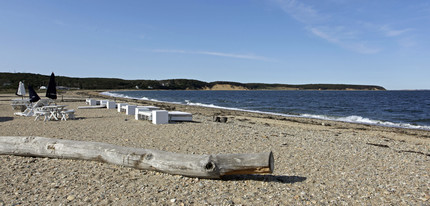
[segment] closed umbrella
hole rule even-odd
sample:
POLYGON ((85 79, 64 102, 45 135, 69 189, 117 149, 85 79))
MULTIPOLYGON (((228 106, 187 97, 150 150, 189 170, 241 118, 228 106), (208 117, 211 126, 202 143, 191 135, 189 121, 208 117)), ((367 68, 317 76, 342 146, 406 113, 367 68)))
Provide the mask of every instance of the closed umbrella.
POLYGON ((57 94, 56 87, 55 76, 53 72, 51 73, 53 74, 51 74, 47 90, 46 94, 46 98, 47 97, 51 99, 55 99, 53 100, 57 99, 57 94))
POLYGON ((26 93, 24 85, 25 84, 21 81, 20 80, 18 88, 16 92, 16 95, 21 96, 22 96, 23 99, 23 97, 26 93))
POLYGON ((40 100, 40 98, 36 92, 33 88, 33 87, 29 85, 28 87, 30 102, 38 102, 36 101, 40 100))

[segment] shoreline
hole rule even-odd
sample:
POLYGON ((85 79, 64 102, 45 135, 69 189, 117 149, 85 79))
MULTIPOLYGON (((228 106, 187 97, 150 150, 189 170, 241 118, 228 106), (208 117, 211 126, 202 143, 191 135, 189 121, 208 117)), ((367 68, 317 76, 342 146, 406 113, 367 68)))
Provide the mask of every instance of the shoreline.
POLYGON ((400 205, 425 205, 430 203, 430 164, 430 131, 394 128, 310 119, 289 117, 281 118, 276 116, 192 106, 116 98, 112 98, 119 102, 152 105, 193 113, 193 121, 163 125, 154 125, 147 121, 139 121, 115 110, 100 109, 78 110, 78 106, 85 105, 85 98, 110 99, 101 95, 97 89, 93 91, 66 91, 62 103, 60 94, 57 102, 75 110, 76 119, 67 121, 34 121, 33 117, 15 117, 9 101, 16 96, 12 94, 0 94, 0 120, 1 136, 34 136, 106 143, 128 147, 135 147, 189 154, 256 153, 266 151, 273 151, 275 162, 274 173, 269 175, 238 175, 228 176, 220 180, 199 179, 150 171, 144 171, 91 161, 67 160, 0 155, 0 204, 45 205, 71 204, 76 205, 101 204, 168 205, 312 205, 360 204, 381 205, 387 204, 400 205), (227 123, 212 122, 212 115, 218 114, 229 117, 227 123))
MULTIPOLYGON (((255 116, 256 115, 263 118, 269 118, 281 120, 294 119, 294 121, 298 121, 302 120, 302 122, 309 122, 302 119, 308 120, 312 120, 321 121, 321 124, 325 124, 326 121, 334 123, 338 122, 342 123, 362 125, 399 129, 414 130, 430 131, 430 129, 420 128, 413 128, 414 125, 409 124, 410 127, 394 125, 393 127, 388 124, 377 124, 358 122, 353 122, 338 120, 321 118, 309 116, 290 115, 279 113, 268 112, 247 110, 236 108, 228 108, 219 106, 213 107, 209 107, 202 105, 193 105, 177 103, 172 102, 158 101, 138 99, 123 97, 114 96, 103 94, 101 93, 105 92, 109 92, 111 91, 99 91, 99 93, 97 94, 91 92, 87 94, 90 96, 99 96, 100 98, 115 99, 120 99, 123 101, 134 101, 138 103, 143 103, 156 105, 170 105, 167 107, 168 111, 171 107, 174 107, 178 105, 181 106, 198 107, 208 109, 217 110, 221 110, 213 115, 219 115, 225 113, 229 114, 232 110, 235 114, 255 116)), ((128 90, 114 90, 111 92, 119 91, 130 91, 128 90)), ((430 127, 428 126, 416 125, 419 127, 430 127)), ((401 124, 399 123, 391 123, 394 124, 401 124)))

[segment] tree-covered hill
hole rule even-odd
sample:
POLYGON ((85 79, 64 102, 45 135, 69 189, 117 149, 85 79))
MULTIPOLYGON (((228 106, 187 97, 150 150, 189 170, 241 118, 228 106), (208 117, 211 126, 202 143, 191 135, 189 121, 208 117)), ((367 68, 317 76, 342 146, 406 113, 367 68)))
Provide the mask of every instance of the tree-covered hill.
MULTIPOLYGON (((359 85, 337 84, 305 84, 301 85, 279 84, 251 83, 228 82, 224 81, 206 82, 197 80, 187 79, 148 80, 127 80, 116 78, 81 78, 61 76, 56 76, 56 80, 57 86, 73 89, 98 89, 107 90, 120 89, 152 89, 175 90, 197 90, 210 89, 217 85, 228 85, 238 89, 257 90, 331 90, 386 90, 382 87, 373 85, 359 85)), ((31 85, 35 88, 48 85, 50 75, 45 75, 29 73, 0 73, 0 90, 16 89, 19 81, 24 81, 25 85, 31 85)))

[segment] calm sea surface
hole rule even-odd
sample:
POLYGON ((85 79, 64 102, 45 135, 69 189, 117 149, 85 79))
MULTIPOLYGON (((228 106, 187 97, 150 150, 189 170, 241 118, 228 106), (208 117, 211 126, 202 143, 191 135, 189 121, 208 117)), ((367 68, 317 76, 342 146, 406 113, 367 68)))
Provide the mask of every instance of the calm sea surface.
POLYGON ((374 124, 386 126, 410 128, 430 130, 430 91, 123 91, 119 92, 107 92, 103 93, 114 96, 175 103, 241 110, 269 113, 273 113, 286 116, 296 116, 368 124, 374 124))

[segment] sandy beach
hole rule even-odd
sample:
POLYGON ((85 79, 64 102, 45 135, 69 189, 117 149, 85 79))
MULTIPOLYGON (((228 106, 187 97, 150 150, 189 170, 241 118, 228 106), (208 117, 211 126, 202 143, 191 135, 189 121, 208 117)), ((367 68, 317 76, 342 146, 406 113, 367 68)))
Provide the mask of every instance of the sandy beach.
POLYGON ((34 121, 34 117, 24 117, 14 116, 10 100, 17 97, 13 94, 0 94, 0 136, 36 136, 74 140, 101 142, 128 147, 135 147, 189 154, 213 154, 274 152, 275 172, 269 175, 241 175, 227 176, 220 180, 202 179, 135 169, 92 161, 24 157, 0 155, 0 205, 271 205, 430 205, 430 131, 383 127, 312 119, 296 118, 183 105, 122 99, 98 95, 100 91, 68 91, 56 101, 75 111, 76 119, 68 121, 34 121), (154 105, 170 110, 192 112, 194 121, 162 125, 154 125, 147 121, 139 121, 115 110, 99 109, 76 109, 83 106, 87 97, 99 99, 114 99, 118 102, 128 101, 133 104, 154 105), (228 116, 227 123, 213 122, 213 115, 228 116))

